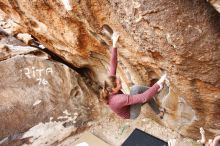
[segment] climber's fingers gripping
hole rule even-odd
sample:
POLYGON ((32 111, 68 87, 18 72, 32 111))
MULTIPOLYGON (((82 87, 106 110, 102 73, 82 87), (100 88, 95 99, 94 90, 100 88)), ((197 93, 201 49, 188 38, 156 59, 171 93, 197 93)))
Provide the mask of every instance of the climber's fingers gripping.
POLYGON ((157 90, 160 91, 163 87, 164 82, 166 79, 167 75, 165 74, 161 76, 161 77, 157 82, 157 84, 161 87, 157 90))
POLYGON ((119 33, 117 32, 113 32, 111 39, 112 39, 113 47, 116 47, 116 44, 119 38, 119 33))

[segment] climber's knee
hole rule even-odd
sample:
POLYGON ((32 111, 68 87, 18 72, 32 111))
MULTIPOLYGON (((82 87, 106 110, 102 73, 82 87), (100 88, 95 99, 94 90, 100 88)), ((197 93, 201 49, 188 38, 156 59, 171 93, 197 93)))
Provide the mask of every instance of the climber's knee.
POLYGON ((130 95, 134 95, 142 93, 148 89, 150 87, 145 86, 135 85, 133 85, 130 90, 130 95))

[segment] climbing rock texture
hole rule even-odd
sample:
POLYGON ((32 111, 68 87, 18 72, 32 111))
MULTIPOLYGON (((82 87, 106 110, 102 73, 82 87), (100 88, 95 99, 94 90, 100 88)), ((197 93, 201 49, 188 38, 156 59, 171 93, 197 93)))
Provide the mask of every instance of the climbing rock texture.
MULTIPOLYGON (((90 81, 90 88, 95 91, 98 97, 98 91, 104 80, 107 75, 110 55, 111 41, 101 33, 101 29, 104 24, 109 25, 113 30, 117 30, 120 34, 118 47, 119 53, 119 62, 117 74, 122 79, 124 92, 129 94, 129 88, 132 83, 144 85, 150 85, 158 79, 163 73, 167 73, 169 82, 167 81, 164 89, 158 96, 158 101, 160 105, 166 109, 166 114, 163 120, 156 119, 160 123, 175 130, 188 137, 197 138, 199 135, 198 130, 201 126, 207 129, 207 135, 210 136, 220 133, 220 39, 220 14, 210 3, 203 0, 160 0, 156 1, 152 0, 81 0, 71 1, 67 7, 61 1, 55 0, 40 0, 36 1, 20 0, 8 1, 10 0, 0 0, 0 10, 17 25, 18 29, 11 34, 15 34, 22 32, 29 33, 40 42, 49 50, 73 66, 79 73, 90 81)), ((47 102, 51 98, 55 100, 51 106, 56 103, 57 106, 63 106, 59 103, 68 103, 69 111, 73 111, 76 100, 68 102, 71 98, 71 90, 74 89, 69 83, 77 81, 78 75, 72 71, 67 71, 67 68, 47 60, 41 60, 34 57, 24 56, 4 60, 1 64, 1 80, 2 92, 1 99, 8 99, 10 105, 13 100, 20 100, 29 106, 34 103, 34 99, 43 99, 47 100, 32 108, 33 111, 40 106, 44 107, 42 103, 47 102), (26 80, 25 85, 19 86, 19 88, 12 88, 21 82, 16 73, 23 68, 33 69, 31 65, 42 68, 52 67, 53 74, 44 72, 48 80, 48 86, 39 86, 36 80, 30 79, 19 72, 26 80), (11 94, 24 95, 21 99, 11 94), (53 89, 49 87, 53 84, 53 89), (37 93, 41 94, 35 97, 37 93), (33 96, 30 101, 28 99, 33 96)), ((89 94, 89 90, 85 87, 80 90, 80 95, 77 101, 84 100, 85 96, 81 93, 89 94)), ((20 121, 27 119, 26 124, 31 123, 28 119, 31 119, 27 114, 25 119, 23 116, 17 116, 20 121)), ((21 129, 15 121, 14 125, 10 122, 14 129, 21 129)), ((154 119, 155 115, 150 114, 146 111, 146 115, 154 119)), ((49 114, 39 117, 39 121, 46 118, 49 114)), ((8 118, 4 118, 1 122, 6 122, 8 118)), ((88 120, 87 115, 83 120, 88 120)), ((10 130, 3 134, 9 134, 10 130)), ((43 109, 38 108, 39 112, 43 109)), ((90 98, 94 100, 98 98, 90 98)), ((34 123, 37 123, 35 118, 34 123)))
POLYGON ((26 46, 17 40, 11 36, 9 40, 16 40, 16 43, 9 45, 5 44, 1 46, 0 63, 1 72, 0 73, 0 124, 0 136, 1 138, 18 133, 24 132, 30 128, 41 122, 56 121, 66 121, 62 123, 64 128, 71 126, 77 129, 78 127, 82 128, 85 123, 94 119, 94 114, 97 113, 94 102, 97 102, 96 97, 92 91, 90 91, 80 75, 70 68, 63 64, 50 60, 50 57, 45 53, 33 47, 26 46), (19 43, 19 46, 14 45, 19 43))
POLYGON ((210 2, 211 6, 212 4, 214 8, 219 12, 220 12, 220 0, 208 0, 206 1, 210 2))

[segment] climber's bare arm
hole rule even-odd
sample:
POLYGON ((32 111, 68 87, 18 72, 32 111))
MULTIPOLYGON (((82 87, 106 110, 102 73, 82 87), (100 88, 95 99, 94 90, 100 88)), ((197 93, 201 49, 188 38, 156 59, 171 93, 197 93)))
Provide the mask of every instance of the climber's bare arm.
POLYGON ((218 136, 216 136, 213 141, 213 146, 218 146, 218 143, 220 143, 220 135, 218 136))

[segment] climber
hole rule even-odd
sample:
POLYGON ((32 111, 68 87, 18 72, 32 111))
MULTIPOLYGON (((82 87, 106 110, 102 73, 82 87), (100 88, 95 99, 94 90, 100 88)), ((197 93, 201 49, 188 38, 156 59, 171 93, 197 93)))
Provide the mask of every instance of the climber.
POLYGON ((197 142, 202 144, 204 146, 220 146, 220 135, 215 137, 214 140, 210 139, 208 140, 210 141, 206 142, 205 131, 201 126, 200 130, 201 138, 200 140, 197 140, 197 142))
MULTIPOLYGON (((126 119, 134 119, 138 117, 139 116, 142 104, 147 102, 151 102, 156 94, 158 92, 163 88, 163 84, 166 78, 166 74, 161 77, 153 86, 149 88, 145 86, 140 86, 136 85, 131 88, 130 95, 126 94, 124 94, 121 90, 122 87, 120 79, 116 77, 117 61, 117 51, 116 44, 118 40, 119 36, 119 33, 115 32, 111 35, 112 43, 111 58, 110 67, 110 71, 109 75, 105 81, 104 82, 103 88, 100 95, 100 99, 109 105, 110 108, 119 116, 126 119)), ((161 110, 157 109, 160 110, 157 112, 154 110, 161 118, 164 114, 165 110, 161 110)))

